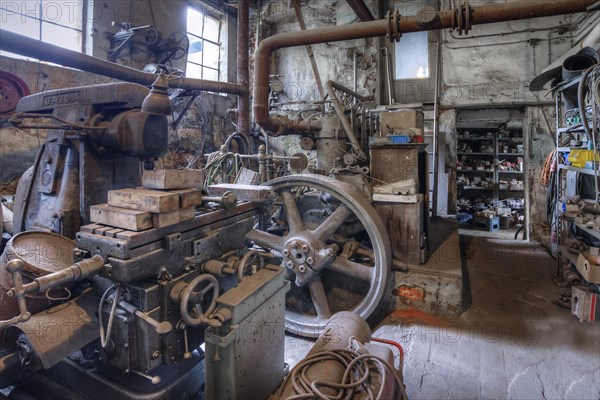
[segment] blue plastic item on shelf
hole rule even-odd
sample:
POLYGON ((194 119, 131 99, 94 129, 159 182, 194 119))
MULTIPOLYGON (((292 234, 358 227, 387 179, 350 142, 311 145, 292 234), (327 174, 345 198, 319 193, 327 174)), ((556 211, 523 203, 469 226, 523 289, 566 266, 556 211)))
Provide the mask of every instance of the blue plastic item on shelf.
POLYGON ((405 144, 410 143, 410 137, 406 135, 389 135, 390 140, 392 144, 405 144))

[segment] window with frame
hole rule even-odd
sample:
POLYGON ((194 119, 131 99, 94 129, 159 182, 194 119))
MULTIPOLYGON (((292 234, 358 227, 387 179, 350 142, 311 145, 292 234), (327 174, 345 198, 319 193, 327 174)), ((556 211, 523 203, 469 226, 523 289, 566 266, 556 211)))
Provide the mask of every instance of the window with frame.
POLYGON ((42 0, 12 1, 0 0, 0 25, 2 29, 71 50, 83 52, 83 22, 84 8, 88 0, 42 0))
MULTIPOLYGON (((404 33, 399 42, 394 44, 394 80, 400 80, 421 79, 430 77, 429 64, 429 54, 428 31, 421 32, 404 33)), ((420 6, 420 2, 404 2, 402 3, 395 3, 395 10, 400 12, 402 16, 415 16, 417 10, 420 6)))
POLYGON ((189 40, 189 46, 186 70, 186 76, 192 78, 197 78, 218 81, 220 77, 219 68, 220 39, 221 23, 220 19, 195 6, 188 6, 187 11, 187 33, 189 40))

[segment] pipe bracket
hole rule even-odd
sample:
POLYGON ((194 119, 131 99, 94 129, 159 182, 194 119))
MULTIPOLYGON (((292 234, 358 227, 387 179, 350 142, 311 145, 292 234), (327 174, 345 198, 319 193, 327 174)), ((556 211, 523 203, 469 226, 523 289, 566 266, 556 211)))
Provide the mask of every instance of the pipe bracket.
POLYGON ((400 23, 401 17, 398 11, 394 11, 390 10, 387 13, 385 18, 387 22, 387 32, 386 36, 390 41, 392 43, 400 41, 402 34, 400 27, 400 23))
POLYGON ((460 3, 458 7, 453 10, 452 19, 452 29, 458 32, 459 35, 468 34, 472 27, 472 23, 473 7, 466 1, 460 3))

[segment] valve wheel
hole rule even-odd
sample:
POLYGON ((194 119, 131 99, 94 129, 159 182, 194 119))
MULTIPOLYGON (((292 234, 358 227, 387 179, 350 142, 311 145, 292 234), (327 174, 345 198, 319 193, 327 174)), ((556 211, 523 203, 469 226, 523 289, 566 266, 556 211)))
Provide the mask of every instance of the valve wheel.
POLYGON ((389 237, 381 219, 370 203, 369 199, 352 186, 329 177, 314 175, 292 175, 266 182, 278 195, 272 214, 274 223, 283 228, 278 231, 271 226, 265 231, 254 229, 246 235, 247 239, 279 256, 286 271, 286 278, 292 281, 292 286, 286 297, 286 309, 285 324, 288 331, 305 337, 318 337, 333 314, 340 311, 353 311, 366 319, 375 311, 384 294, 392 258, 389 237), (355 240, 359 240, 362 251, 350 254, 343 252, 344 244, 355 240), (323 204, 315 207, 315 198, 323 204), (312 206, 305 206, 312 201, 312 206))
POLYGON ((180 309, 180 313, 184 322, 188 325, 194 327, 202 324, 215 309, 219 292, 219 285, 217 279, 213 276, 209 274, 202 274, 191 281, 181 293, 180 309), (209 301, 207 296, 212 290, 212 295, 209 301), (196 315, 192 316, 190 313, 190 304, 192 312, 196 315), (200 291, 195 289, 200 287, 200 291))

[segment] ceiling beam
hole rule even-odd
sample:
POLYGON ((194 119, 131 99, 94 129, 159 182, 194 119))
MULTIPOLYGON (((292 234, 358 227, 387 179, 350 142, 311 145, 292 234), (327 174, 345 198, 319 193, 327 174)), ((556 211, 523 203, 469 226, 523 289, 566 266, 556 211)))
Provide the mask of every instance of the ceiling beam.
POLYGON ((347 0, 348 3, 360 19, 360 20, 364 22, 368 21, 372 21, 375 19, 371 12, 364 2, 363 0, 347 0))

